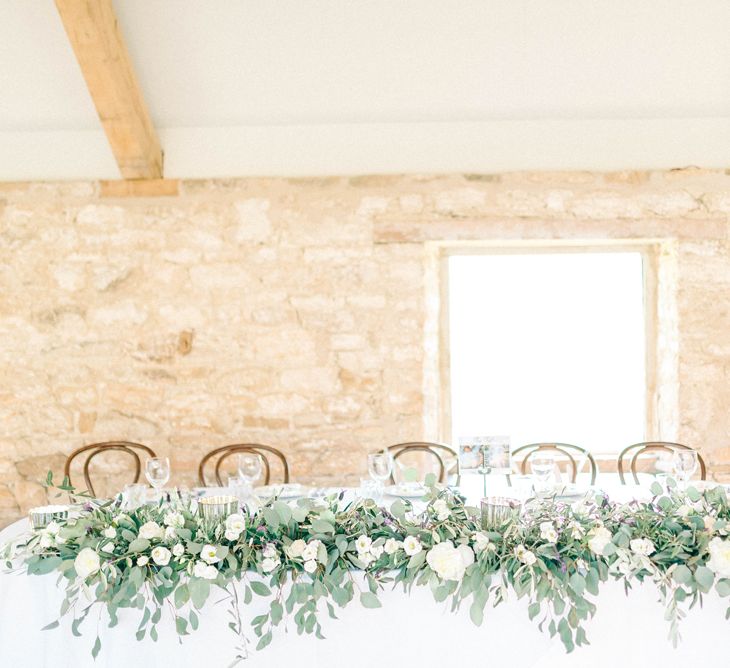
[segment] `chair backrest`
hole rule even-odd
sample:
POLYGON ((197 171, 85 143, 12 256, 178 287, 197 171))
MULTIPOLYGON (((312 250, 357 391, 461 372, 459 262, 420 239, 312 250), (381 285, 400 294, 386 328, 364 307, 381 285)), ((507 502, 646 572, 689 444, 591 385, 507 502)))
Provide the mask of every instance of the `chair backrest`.
POLYGON ((142 467, 138 451, 143 453, 149 458, 157 457, 155 453, 150 447, 138 443, 123 441, 110 441, 106 442, 95 443, 83 446, 73 451, 67 458, 64 467, 64 476, 71 480, 70 471, 73 460, 80 455, 87 453, 83 466, 83 472, 84 478, 88 491, 95 496, 95 491, 90 478, 89 467, 92 459, 102 453, 113 451, 122 452, 131 456, 134 460, 135 472, 133 482, 137 484, 141 475, 142 467))
POLYGON ((565 458, 568 462, 570 466, 570 478, 572 483, 575 483, 578 474, 586 460, 590 465, 591 485, 595 484, 598 470, 595 460, 589 451, 582 447, 576 445, 565 443, 546 443, 534 443, 525 445, 518 448, 512 452, 513 457, 521 453, 525 453, 519 464, 519 469, 522 474, 526 473, 528 460, 537 453, 552 453, 565 458))
MULTIPOLYGON (((673 454, 678 450, 683 450, 694 451, 692 447, 682 444, 673 442, 661 441, 649 441, 632 444, 628 446, 618 455, 617 466, 620 480, 622 484, 626 484, 625 475, 629 470, 636 485, 640 483, 637 474, 637 461, 640 456, 647 453, 653 452, 673 454), (629 464, 628 471, 625 470, 627 459, 629 464)), ((706 465, 701 455, 697 452, 701 481, 706 480, 706 465)))
POLYGON ((284 483, 289 483, 289 469, 287 460, 283 453, 274 447, 257 443, 241 443, 219 447, 206 454, 202 459, 198 468, 198 478, 202 486, 208 486, 208 482, 205 477, 205 466, 212 459, 217 458, 214 471, 215 481, 219 487, 224 485, 221 476, 221 469, 223 462, 231 456, 243 453, 252 453, 258 455, 262 460, 264 475, 264 484, 269 484, 271 475, 271 469, 267 454, 278 458, 282 466, 284 483))
MULTIPOLYGON (((453 458, 454 471, 458 476, 459 470, 459 465, 458 454, 448 445, 441 443, 425 442, 408 442, 400 443, 388 446, 387 450, 392 454, 394 462, 404 455, 415 452, 423 452, 436 459, 439 473, 438 478, 439 482, 445 482, 450 469, 444 459, 453 458)), ((395 470, 391 475, 391 482, 395 483, 395 470)))

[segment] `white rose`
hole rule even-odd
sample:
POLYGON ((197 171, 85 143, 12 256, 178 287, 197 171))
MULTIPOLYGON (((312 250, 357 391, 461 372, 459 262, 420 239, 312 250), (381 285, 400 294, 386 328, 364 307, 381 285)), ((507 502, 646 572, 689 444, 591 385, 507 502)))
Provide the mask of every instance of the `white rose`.
POLYGON ((106 544, 101 547, 101 551, 109 554, 113 553, 115 548, 115 544, 112 542, 107 542, 106 544))
POLYGON ((542 539, 549 543, 556 543, 558 539, 558 534, 552 522, 547 521, 540 524, 540 535, 542 539))
POLYGON ((240 538, 240 533, 234 532, 236 531, 226 530, 224 535, 226 539, 227 540, 232 541, 236 541, 240 538))
POLYGON ((237 513, 229 515, 226 519, 226 523, 225 525, 227 530, 239 534, 243 532, 245 528, 245 518, 240 514, 237 513))
POLYGON ((301 555, 302 559, 306 561, 313 560, 317 559, 318 552, 321 541, 315 539, 309 542, 303 550, 301 555))
POLYGON ((218 573, 215 566, 209 565, 202 561, 198 561, 195 565, 193 571, 193 576, 204 579, 212 580, 216 578, 218 573))
POLYGON ((725 540, 715 536, 709 543, 708 547, 710 558, 706 565, 720 577, 726 578, 730 578, 730 540, 725 540))
POLYGON ((315 572, 317 568, 317 562, 314 560, 308 560, 304 562, 304 569, 307 573, 311 574, 315 572))
POLYGON ((100 560, 98 555, 92 548, 83 548, 78 554, 75 559, 74 564, 75 569, 78 576, 85 579, 99 570, 100 564, 100 560))
POLYGON ((163 530, 157 523, 153 521, 149 521, 141 526, 139 532, 139 536, 145 539, 149 540, 158 539, 162 539, 164 534, 163 530))
POLYGON ((404 540, 403 544, 404 552, 409 556, 413 556, 421 552, 423 548, 419 539, 415 536, 407 536, 404 540))
POLYGON ((514 550, 515 555, 519 561, 529 566, 533 566, 536 561, 536 557, 533 552, 529 550, 523 545, 517 545, 514 550))
POLYGON ((110 539, 114 539, 116 536, 116 530, 111 526, 106 528, 103 532, 103 536, 110 539))
POLYGON ((444 499, 437 499, 433 504, 433 509, 436 514, 439 521, 443 521, 447 519, 451 515, 448 505, 444 499))
POLYGON ((217 547, 210 545, 204 545, 200 553, 200 558, 208 564, 212 564, 216 563, 220 560, 217 554, 217 547))
POLYGON ((362 535, 357 538, 356 543, 356 548, 359 554, 367 553, 370 549, 372 543, 372 539, 366 535, 362 535))
MULTIPOLYGON (((61 526, 55 521, 51 521, 46 527, 46 532, 51 535, 55 536, 59 533, 61 526)), ((113 537, 115 536, 110 536, 113 537)))
POLYGON ((268 557, 262 560, 261 565, 263 572, 269 573, 276 569, 280 565, 280 560, 268 557))
POLYGON ((172 550, 173 556, 178 557, 182 556, 185 552, 185 548, 183 544, 182 543, 178 543, 173 546, 172 550))
POLYGON ((634 539, 630 541, 630 547, 633 552, 639 555, 648 556, 655 551, 655 547, 652 541, 643 537, 638 539, 634 539))
POLYGON ((393 538, 390 538, 386 540, 384 547, 384 551, 389 555, 395 554, 402 546, 401 542, 393 538))
POLYGON ((455 546, 450 540, 439 543, 429 550, 426 556, 426 560, 429 566, 444 580, 449 580, 460 581, 463 577, 466 568, 474 562, 474 553, 468 546, 464 545, 455 546))
POLYGON ((286 549, 287 554, 291 558, 298 558, 302 556, 303 552, 306 547, 305 541, 301 539, 297 539, 292 542, 286 549))
POLYGON ((143 567, 147 565, 149 561, 149 557, 145 555, 141 555, 137 560, 137 565, 141 567, 143 567))
POLYGON ((164 566, 168 565, 171 557, 171 552, 166 548, 162 546, 157 546, 152 550, 151 555, 153 560, 156 564, 160 566, 164 566))
POLYGON ((278 552, 276 546, 272 543, 267 543, 262 552, 262 553, 265 558, 278 559, 278 552))
POLYGON ((382 555, 384 551, 384 547, 383 545, 375 546, 371 545, 370 549, 370 553, 373 557, 374 559, 378 559, 382 555))
POLYGON ((591 530, 588 542, 589 549, 596 555, 603 555, 606 546, 611 543, 612 537, 611 532, 604 527, 597 527, 591 530))
POLYGON ((171 541, 176 539, 177 537, 177 533, 175 527, 171 526, 169 526, 165 528, 164 534, 165 540, 171 541))
POLYGON ((183 528, 185 521, 184 517, 181 513, 172 511, 165 514, 163 520, 164 524, 169 527, 183 528))
POLYGON ((218 572, 215 566, 211 565, 210 565, 205 569, 205 573, 204 575, 205 579, 212 580, 217 578, 218 572))

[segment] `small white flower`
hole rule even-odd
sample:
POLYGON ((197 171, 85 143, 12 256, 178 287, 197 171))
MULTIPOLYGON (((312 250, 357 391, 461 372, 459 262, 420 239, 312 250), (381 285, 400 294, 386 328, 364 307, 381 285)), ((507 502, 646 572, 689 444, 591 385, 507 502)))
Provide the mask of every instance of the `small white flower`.
POLYGON ((410 535, 405 538, 403 543, 403 547, 405 552, 408 556, 413 556, 421 552, 423 548, 419 539, 415 536, 410 535))
POLYGON ((514 550, 515 555, 519 561, 531 567, 536 561, 536 557, 533 552, 529 550, 523 545, 517 545, 514 550))
POLYGON ((262 553, 265 558, 278 559, 278 552, 276 546, 272 543, 267 543, 262 552, 262 553))
POLYGON ((173 556, 178 557, 182 556, 185 552, 185 548, 183 544, 182 543, 178 543, 173 546, 172 550, 173 556))
POLYGON ((437 499, 433 504, 432 508, 437 515, 437 520, 442 521, 447 520, 451 513, 447 503, 444 499, 437 499))
POLYGON ((726 578, 730 578, 730 540, 723 539, 716 537, 709 542, 708 549, 711 558, 707 562, 707 567, 716 573, 719 577, 726 578))
POLYGON ((202 561, 197 561, 192 572, 195 577, 211 580, 215 579, 217 576, 217 570, 215 566, 209 565, 202 561))
POLYGON ((74 561, 74 565, 77 575, 83 579, 85 579, 100 569, 100 559, 97 553, 92 548, 84 548, 79 552, 74 561))
POLYGON ((655 547, 652 541, 648 539, 644 538, 638 538, 630 541, 630 547, 633 552, 639 555, 644 556, 648 556, 655 551, 655 547))
POLYGON ((157 546, 152 550, 151 555, 153 560, 156 564, 160 566, 164 566, 168 565, 171 557, 171 552, 166 548, 162 546, 157 546))
POLYGON ((240 534, 245 530, 245 518, 240 514, 236 513, 229 515, 226 519, 226 530, 233 532, 240 534))
POLYGON ((367 553, 370 549, 372 543, 372 539, 366 535, 362 535, 357 538, 355 545, 358 553, 360 554, 367 553))
POLYGON ((376 561, 382 555, 384 551, 384 547, 383 545, 379 545, 377 546, 371 545, 370 549, 370 553, 376 561))
POLYGON ((137 566, 143 567, 147 565, 149 561, 149 557, 145 555, 141 555, 137 560, 137 566))
POLYGON ((391 555, 395 554, 402 546, 403 544, 399 541, 393 538, 386 539, 384 546, 384 550, 386 554, 391 555))
POLYGON ((175 527, 171 526, 167 526, 164 533, 165 540, 170 541, 175 540, 177 537, 177 533, 175 527))
POLYGON ((171 511, 164 515, 163 521, 166 526, 171 527, 181 528, 184 526, 185 522, 184 516, 180 512, 171 511))
POLYGON ((303 550, 301 555, 302 559, 306 561, 311 560, 316 560, 318 555, 319 547, 322 542, 316 539, 309 542, 303 550))
POLYGON ((261 564, 262 570, 266 573, 270 573, 278 567, 280 563, 279 559, 267 557, 262 560, 261 564))
POLYGON ((226 530, 224 535, 226 539, 227 540, 232 541, 236 541, 240 538, 240 533, 234 532, 236 531, 226 530))
MULTIPOLYGON (((61 526, 55 521, 51 521, 46 527, 45 531, 49 534, 55 536, 59 533, 61 526)), ((113 537, 115 536, 110 536, 113 537)))
POLYGON ((162 527, 154 521, 149 521, 141 526, 139 532, 139 536, 145 539, 149 540, 158 539, 162 539, 164 534, 162 527))
POLYGON ((216 563, 220 561, 220 559, 217 555, 217 549, 215 546, 207 544, 202 549, 200 553, 200 558, 208 564, 212 564, 216 563))
POLYGON ((540 524, 540 535, 542 539, 549 543, 556 543, 558 539, 558 534, 552 522, 547 521, 540 524))
POLYGON ((108 542, 100 548, 102 552, 110 554, 114 552, 115 546, 116 545, 112 542, 108 542))
POLYGON ((480 531, 475 533, 472 537, 474 544, 474 548, 475 552, 480 553, 487 549, 490 543, 490 538, 484 533, 480 531))
POLYGON ((103 536, 109 539, 114 539, 116 536, 116 531, 113 527, 109 526, 103 532, 103 536))
POLYGON ((40 534, 40 539, 39 543, 42 548, 46 549, 52 546, 54 541, 53 536, 45 532, 40 534))
POLYGON ((307 573, 311 574, 315 572, 317 568, 317 562, 314 560, 308 560, 304 562, 304 569, 307 573))
POLYGON ((610 531, 604 527, 600 526, 591 530, 588 542, 589 549, 595 554, 600 556, 603 555, 605 549, 608 544, 611 543, 612 535, 610 531))
POLYGON ((375 557, 369 552, 358 553, 358 558, 366 568, 374 561, 375 561, 375 557))
POLYGON ((295 539, 286 549, 287 555, 291 558, 297 558, 301 557, 303 552, 306 547, 305 541, 301 539, 295 539))

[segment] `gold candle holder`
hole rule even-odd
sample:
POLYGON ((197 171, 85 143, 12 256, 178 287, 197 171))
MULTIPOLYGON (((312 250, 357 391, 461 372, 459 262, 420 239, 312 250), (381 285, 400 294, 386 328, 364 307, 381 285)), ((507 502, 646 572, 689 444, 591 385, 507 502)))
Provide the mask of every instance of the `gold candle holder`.
POLYGON ((221 520, 238 511, 239 499, 234 496, 213 496, 199 499, 198 504, 198 512, 204 520, 221 520))
POLYGON ((521 504, 517 500, 504 497, 489 497, 481 500, 481 512, 482 528, 486 530, 495 530, 500 528, 510 520, 519 514, 521 504))
POLYGON ((50 505, 30 509, 29 514, 31 526, 35 530, 40 530, 45 528, 53 521, 66 520, 68 517, 68 506, 58 505, 50 505))

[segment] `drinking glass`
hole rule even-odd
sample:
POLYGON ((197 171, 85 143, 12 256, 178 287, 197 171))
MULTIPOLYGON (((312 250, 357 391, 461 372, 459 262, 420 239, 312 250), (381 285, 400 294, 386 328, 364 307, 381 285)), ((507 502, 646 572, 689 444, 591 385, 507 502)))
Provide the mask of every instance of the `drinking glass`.
POLYGON ((699 465, 698 454, 692 450, 678 450, 673 454, 672 461, 672 467, 676 478, 682 485, 686 485, 689 480, 696 471, 699 465))
POLYGON ((239 476, 252 488, 254 483, 261 475, 263 466, 260 455, 253 453, 242 453, 237 455, 237 464, 239 476))
POLYGON ((158 457, 148 459, 145 464, 145 476, 150 484, 156 491, 161 493, 162 489, 169 480, 170 476, 170 465, 169 458, 165 457, 158 457))
POLYGON ((553 456, 547 455, 539 455, 530 459, 530 467, 533 478, 533 487, 536 494, 543 493, 549 490, 551 479, 553 478, 555 467, 555 460, 553 456))
POLYGON ((388 451, 379 452, 368 454, 368 470, 370 477, 376 482, 378 492, 382 493, 383 487, 386 480, 391 476, 393 468, 393 459, 391 455, 388 451))

